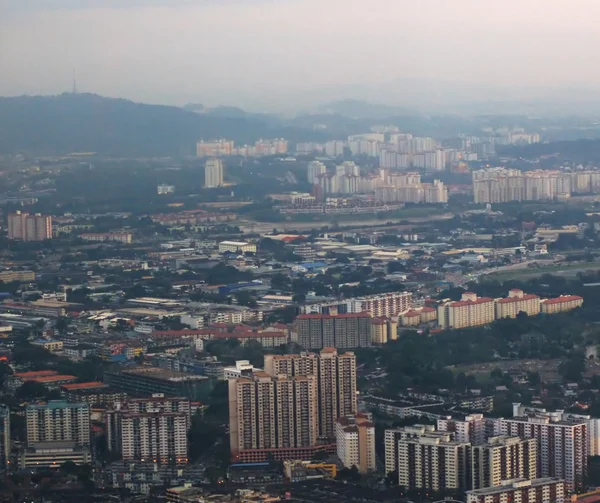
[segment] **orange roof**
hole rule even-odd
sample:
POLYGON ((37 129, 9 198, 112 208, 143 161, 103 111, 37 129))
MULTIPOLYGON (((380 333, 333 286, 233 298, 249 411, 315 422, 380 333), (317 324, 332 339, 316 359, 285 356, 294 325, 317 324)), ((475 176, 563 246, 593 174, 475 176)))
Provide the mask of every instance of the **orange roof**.
POLYGON ((77 380, 77 376, 67 375, 49 375, 51 376, 40 377, 36 377, 27 379, 27 381, 32 381, 42 383, 48 383, 64 381, 71 380, 77 380))
POLYGON ((594 495, 579 497, 576 498, 577 503, 599 503, 600 501, 600 494, 596 494, 594 495))
POLYGON ((566 296, 561 296, 557 298, 546 299, 543 303, 552 304, 575 301, 583 301, 583 298, 579 296, 571 295, 564 295, 566 296))
POLYGON ((539 296, 538 296, 534 294, 526 294, 528 295, 524 295, 521 297, 512 297, 499 299, 497 302, 501 304, 517 302, 522 301, 532 300, 535 299, 539 299, 539 296))
POLYGON ((61 387, 67 391, 81 389, 88 389, 108 387, 105 383, 96 381, 97 382, 92 382, 76 383, 66 384, 61 387))
POLYGON ((58 372, 53 370, 41 370, 39 371, 34 371, 15 373, 15 377, 22 378, 29 378, 42 377, 56 375, 58 374, 58 372))
POLYGON ((237 339, 244 338, 250 338, 273 337, 287 337, 286 333, 276 331, 270 332, 222 332, 214 334, 214 338, 219 339, 226 339, 233 338, 237 339))
POLYGON ((199 329, 195 330, 191 329, 184 329, 182 330, 174 330, 158 331, 154 331, 150 334, 153 336, 176 336, 197 335, 209 335, 215 332, 214 330, 208 329, 199 329))
POLYGON ((323 353, 337 353, 337 349, 332 347, 324 347, 326 348, 322 348, 320 352, 323 353))
POLYGON ((472 305, 482 304, 487 303, 494 302, 494 300, 490 298, 485 297, 481 297, 474 301, 466 300, 468 301, 455 301, 450 303, 451 308, 452 307, 462 307, 472 305))
POLYGON ((359 318, 370 317, 370 315, 367 311, 362 313, 350 313, 334 315, 322 314, 304 314, 297 317, 297 319, 325 319, 336 318, 340 319, 349 318, 359 318))

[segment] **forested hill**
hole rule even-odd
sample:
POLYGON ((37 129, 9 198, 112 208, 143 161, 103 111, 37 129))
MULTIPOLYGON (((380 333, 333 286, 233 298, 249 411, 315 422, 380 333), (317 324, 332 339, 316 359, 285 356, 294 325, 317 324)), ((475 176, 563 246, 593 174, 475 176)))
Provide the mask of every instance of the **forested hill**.
POLYGON ((572 141, 559 141, 519 146, 505 146, 498 148, 499 155, 507 155, 513 157, 520 157, 528 159, 534 159, 543 156, 555 156, 561 160, 584 163, 591 162, 600 163, 600 139, 583 139, 572 141))
POLYGON ((316 133, 285 127, 275 121, 262 120, 252 117, 226 117, 198 114, 177 107, 141 104, 126 100, 107 98, 92 94, 64 94, 55 96, 0 98, 0 153, 11 153, 24 152, 35 155, 49 155, 73 152, 96 152, 103 155, 128 156, 167 156, 193 153, 196 141, 202 138, 209 139, 224 137, 230 138, 241 144, 253 142, 262 137, 285 136, 292 140, 313 139, 316 133))

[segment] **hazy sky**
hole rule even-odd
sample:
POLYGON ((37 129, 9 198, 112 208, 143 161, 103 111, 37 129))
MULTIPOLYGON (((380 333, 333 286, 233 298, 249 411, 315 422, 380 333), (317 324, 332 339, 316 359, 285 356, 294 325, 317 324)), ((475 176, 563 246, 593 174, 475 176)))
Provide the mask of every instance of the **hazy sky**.
POLYGON ((593 87, 600 85, 600 66, 596 56, 600 50, 600 0, 135 0, 0 0, 0 95, 53 94, 71 89, 72 69, 76 71, 79 90, 144 101, 179 104, 190 102, 235 104, 257 108, 270 102, 276 107, 291 101, 301 104, 323 99, 365 96, 397 101, 398 80, 419 79, 507 87, 538 86, 553 87, 579 85, 593 87))

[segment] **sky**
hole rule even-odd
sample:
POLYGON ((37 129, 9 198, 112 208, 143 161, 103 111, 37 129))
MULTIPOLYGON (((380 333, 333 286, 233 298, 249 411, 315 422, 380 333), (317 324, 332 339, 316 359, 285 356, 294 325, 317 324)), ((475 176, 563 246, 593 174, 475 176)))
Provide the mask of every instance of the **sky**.
POLYGON ((238 105, 254 110, 302 107, 333 99, 362 98, 406 106, 418 99, 437 102, 486 97, 551 95, 554 89, 592 89, 600 85, 600 66, 595 56, 600 50, 600 30, 596 29, 600 13, 600 0, 93 0, 0 0, 0 95, 55 94, 71 90, 74 70, 79 90, 144 102, 174 104, 193 103, 238 105))

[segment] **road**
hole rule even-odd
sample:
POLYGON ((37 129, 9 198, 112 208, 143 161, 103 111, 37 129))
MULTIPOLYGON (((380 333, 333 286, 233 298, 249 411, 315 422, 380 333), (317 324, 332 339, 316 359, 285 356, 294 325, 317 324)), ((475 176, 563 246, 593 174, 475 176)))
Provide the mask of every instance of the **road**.
MULTIPOLYGON (((443 213, 445 214, 434 215, 423 217, 409 217, 400 219, 403 222, 409 222, 409 224, 394 223, 390 220, 378 219, 347 221, 340 221, 336 222, 336 230, 343 230, 347 232, 358 231, 365 231, 366 226, 379 231, 390 229, 401 230, 408 230, 418 224, 426 222, 441 221, 450 219, 454 217, 454 213, 443 213)), ((334 223, 330 221, 314 222, 264 222, 242 221, 237 222, 243 233, 256 233, 263 234, 272 232, 274 228, 280 232, 284 232, 295 230, 300 231, 319 230, 326 226, 331 227, 334 223)))

